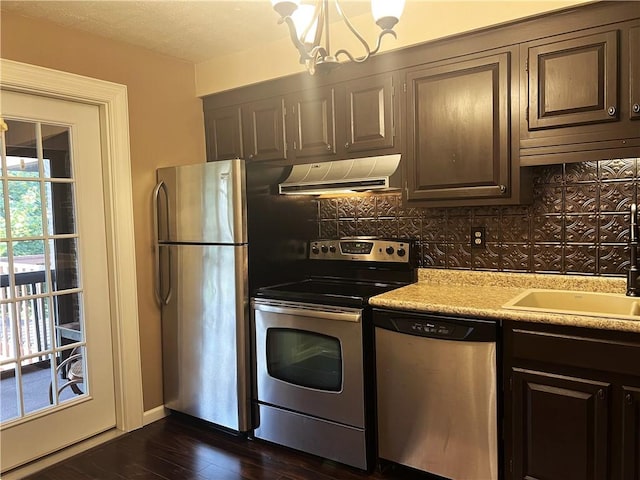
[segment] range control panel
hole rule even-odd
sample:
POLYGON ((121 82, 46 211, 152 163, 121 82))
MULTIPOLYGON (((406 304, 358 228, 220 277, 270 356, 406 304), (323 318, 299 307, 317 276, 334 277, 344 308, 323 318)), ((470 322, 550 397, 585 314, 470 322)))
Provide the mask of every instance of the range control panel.
POLYGON ((383 262, 410 263, 412 256, 412 245, 410 241, 395 240, 391 240, 350 237, 337 240, 319 240, 310 242, 309 259, 328 260, 341 260, 383 262))

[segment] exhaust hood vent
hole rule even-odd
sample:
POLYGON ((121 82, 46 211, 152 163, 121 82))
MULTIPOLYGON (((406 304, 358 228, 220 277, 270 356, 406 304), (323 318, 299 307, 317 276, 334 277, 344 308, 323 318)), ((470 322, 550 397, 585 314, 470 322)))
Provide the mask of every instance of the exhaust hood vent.
POLYGON ((283 182, 279 184, 279 194, 313 195, 332 193, 342 193, 400 188, 400 177, 399 166, 401 155, 399 154, 308 164, 293 166, 288 178, 283 182))

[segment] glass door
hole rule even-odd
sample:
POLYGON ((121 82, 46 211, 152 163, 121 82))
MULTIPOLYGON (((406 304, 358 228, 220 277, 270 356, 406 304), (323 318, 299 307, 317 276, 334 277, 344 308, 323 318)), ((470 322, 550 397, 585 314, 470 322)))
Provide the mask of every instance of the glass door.
POLYGON ((5 124, 1 169, 0 234, 0 365, 2 385, 1 419, 3 423, 24 418, 34 413, 87 394, 85 382, 85 345, 81 312, 82 302, 77 246, 78 236, 75 226, 74 195, 74 181, 71 170, 70 128, 38 122, 14 120, 7 118, 5 124))
POLYGON ((100 124, 97 106, 5 91, 1 91, 2 112, 0 160, 0 425, 2 440, 0 464, 5 471, 115 426, 115 406, 103 195, 102 185, 100 124))

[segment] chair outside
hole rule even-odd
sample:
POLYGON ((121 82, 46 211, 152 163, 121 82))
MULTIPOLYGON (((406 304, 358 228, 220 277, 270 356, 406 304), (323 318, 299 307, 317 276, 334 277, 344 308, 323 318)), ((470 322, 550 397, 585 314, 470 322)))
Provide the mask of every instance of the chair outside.
MULTIPOLYGON (((63 382, 59 387, 57 392, 59 396, 62 391, 68 387, 77 395, 82 395, 83 391, 77 385, 84 382, 83 361, 82 355, 80 352, 80 347, 77 347, 72 350, 70 355, 57 366, 56 370, 56 374, 61 374, 63 378, 63 382)), ((49 400, 53 405, 53 381, 49 388, 49 400)))

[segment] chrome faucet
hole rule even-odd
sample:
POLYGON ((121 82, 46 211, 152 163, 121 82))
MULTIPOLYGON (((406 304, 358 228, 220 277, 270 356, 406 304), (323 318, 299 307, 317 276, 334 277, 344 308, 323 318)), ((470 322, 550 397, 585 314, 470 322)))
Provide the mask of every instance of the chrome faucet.
POLYGON ((640 296, 640 288, 638 284, 640 275, 638 267, 637 253, 638 249, 638 213, 636 204, 632 202, 630 210, 629 241, 629 249, 630 263, 627 274, 627 296, 640 296))

